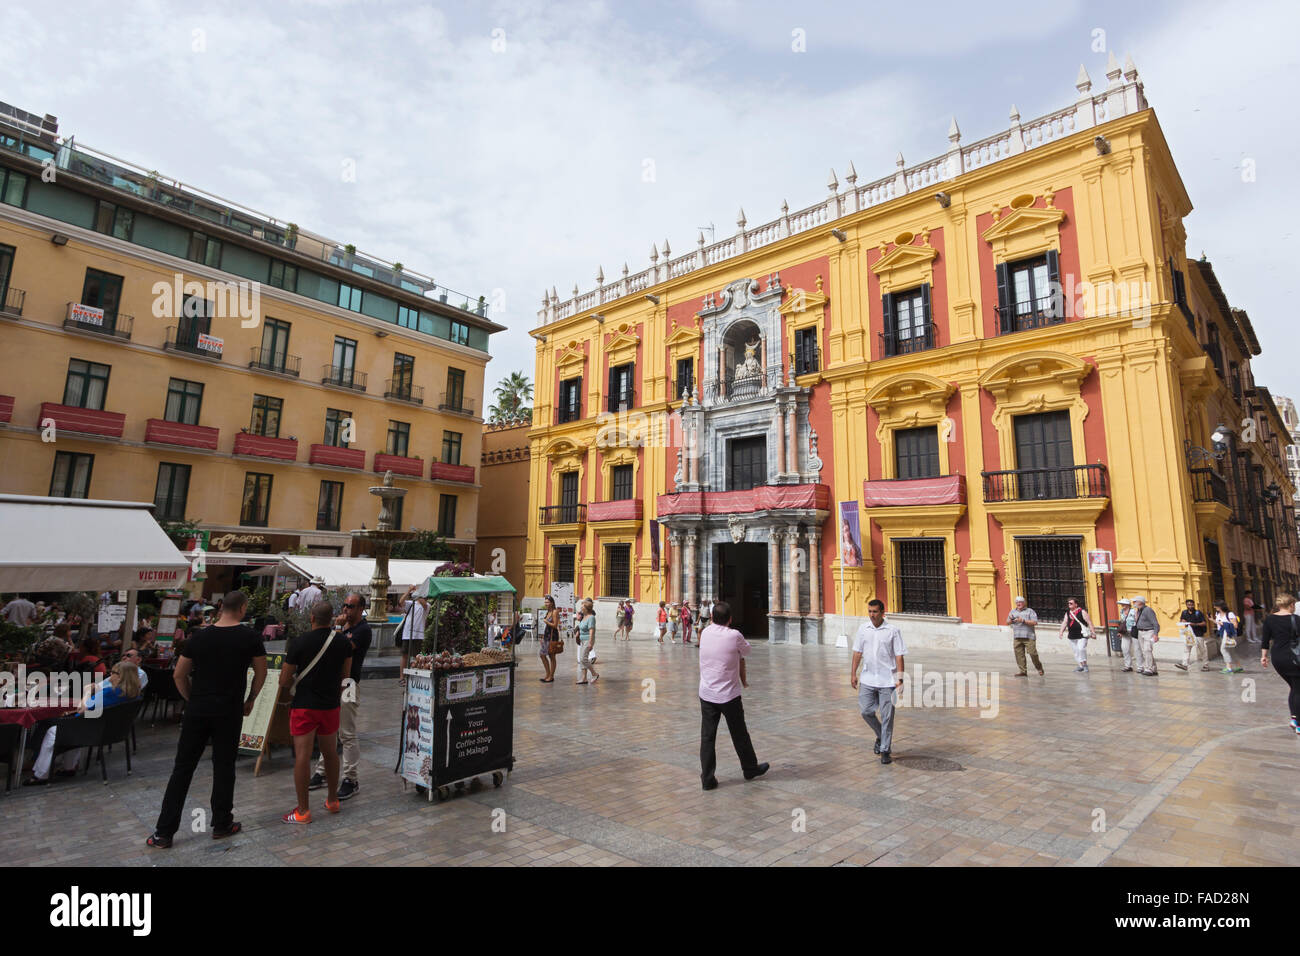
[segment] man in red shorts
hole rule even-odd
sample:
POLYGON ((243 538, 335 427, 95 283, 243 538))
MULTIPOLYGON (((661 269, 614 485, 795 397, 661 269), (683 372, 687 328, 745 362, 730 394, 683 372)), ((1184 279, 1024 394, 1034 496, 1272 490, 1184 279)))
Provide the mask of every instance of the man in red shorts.
POLYGON ((290 714, 290 731, 293 738, 295 755, 294 778, 297 796, 297 806, 281 818, 287 823, 310 824, 312 820, 309 804, 309 783, 313 742, 318 746, 323 756, 328 790, 325 806, 329 813, 339 813, 339 759, 336 746, 343 684, 350 674, 352 652, 350 642, 330 626, 333 610, 328 602, 320 601, 311 607, 312 630, 289 642, 280 678, 280 686, 294 688, 290 714))

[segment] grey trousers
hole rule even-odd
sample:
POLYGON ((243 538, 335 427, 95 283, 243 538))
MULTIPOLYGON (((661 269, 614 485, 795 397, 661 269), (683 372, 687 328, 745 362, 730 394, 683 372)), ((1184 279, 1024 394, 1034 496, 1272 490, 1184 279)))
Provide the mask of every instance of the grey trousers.
POLYGON ((859 684, 859 703, 861 715, 880 740, 881 752, 891 751, 895 709, 895 687, 877 688, 859 684), (880 718, 875 715, 878 709, 880 718))

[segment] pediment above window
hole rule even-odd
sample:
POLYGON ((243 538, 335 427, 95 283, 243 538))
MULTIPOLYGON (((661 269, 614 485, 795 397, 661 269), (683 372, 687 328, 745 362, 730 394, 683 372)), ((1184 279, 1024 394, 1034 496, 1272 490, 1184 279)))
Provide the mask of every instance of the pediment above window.
POLYGON ((608 358, 611 367, 635 361, 637 349, 640 343, 640 338, 630 331, 620 330, 606 339, 603 349, 608 358))
POLYGON ((1059 229, 1064 217, 1064 211, 1054 207, 1054 193, 1049 190, 1045 194, 1046 208, 1032 206, 1033 196, 1018 197, 1012 204, 1021 203, 1004 216, 999 208, 993 212, 994 222, 981 237, 992 246, 995 263, 1010 262, 1042 253, 1059 246, 1059 229))
POLYGON ((916 373, 906 373, 886 380, 871 390, 865 400, 884 417, 891 412, 899 412, 907 408, 920 409, 928 407, 937 410, 941 414, 954 390, 952 384, 927 375, 916 373))
POLYGON ((929 233, 926 229, 922 234, 922 245, 916 245, 909 242, 897 245, 891 250, 883 242, 881 248, 882 256, 869 267, 880 279, 882 294, 911 288, 923 284, 933 284, 933 261, 938 255, 937 250, 928 243, 929 233))
POLYGON ((667 339, 666 342, 670 347, 691 346, 699 342, 702 336, 699 330, 690 326, 677 326, 672 333, 667 339))
POLYGON ((782 315, 801 317, 807 314, 812 317, 820 316, 822 308, 829 300, 823 291, 823 277, 819 274, 816 278, 816 290, 803 289, 792 286, 786 287, 787 300, 777 309, 782 315))
POLYGON ((1063 387, 1076 395, 1082 382, 1092 371, 1093 366, 1073 356, 1058 352, 1036 351, 1010 357, 991 368, 979 380, 979 385, 1001 400, 1005 400, 1012 392, 1026 394, 1031 391, 1063 387))
POLYGON ((581 366, 588 360, 586 355, 579 344, 572 344, 560 351, 556 364, 558 369, 568 377, 575 372, 581 373, 581 366))

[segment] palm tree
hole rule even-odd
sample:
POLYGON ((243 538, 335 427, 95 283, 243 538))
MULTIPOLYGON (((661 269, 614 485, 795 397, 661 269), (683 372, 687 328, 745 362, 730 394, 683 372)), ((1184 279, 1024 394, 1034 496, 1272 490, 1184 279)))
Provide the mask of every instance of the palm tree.
POLYGON ((516 371, 511 373, 507 378, 503 378, 494 391, 496 403, 489 407, 489 421, 495 423, 523 420, 531 420, 532 414, 531 401, 533 397, 533 384, 523 372, 516 371))

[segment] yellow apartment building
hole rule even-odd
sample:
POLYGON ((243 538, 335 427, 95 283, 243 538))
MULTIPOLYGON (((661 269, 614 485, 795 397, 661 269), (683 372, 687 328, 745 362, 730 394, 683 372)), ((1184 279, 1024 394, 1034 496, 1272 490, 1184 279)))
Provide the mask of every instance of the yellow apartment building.
POLYGON ((1100 90, 1081 66, 1069 105, 1026 122, 1012 106, 1008 128, 967 145, 954 119, 945 153, 863 185, 853 168, 831 177, 824 200, 753 227, 740 212, 735 235, 677 254, 656 244, 649 268, 606 283, 562 302, 552 288, 538 312, 527 591, 536 600, 557 580, 600 598, 605 615, 618 597, 639 602, 643 627, 660 601, 727 599, 746 635, 790 642, 834 641, 853 630, 876 595, 910 636, 962 646, 1005 647, 1003 623, 1015 597, 1024 594, 1044 622, 1060 622, 1068 597, 1078 597, 1097 619, 1115 617, 1117 596, 1144 593, 1172 634, 1185 598, 1239 600, 1247 588, 1260 600, 1298 581, 1291 487, 1280 446, 1286 431, 1266 389, 1255 385, 1248 366, 1261 349, 1244 311, 1229 307, 1208 263, 1187 261, 1182 221, 1193 208, 1136 69, 1110 57, 1100 90))
POLYGON ((489 336, 504 329, 488 319, 485 302, 457 294, 395 263, 385 262, 57 136, 57 121, 15 112, 0 124, 0 338, 7 359, 0 385, 0 488, 10 493, 155 502, 159 521, 194 521, 208 535, 209 591, 233 576, 220 570, 270 563, 268 556, 290 550, 346 556, 356 553, 349 531, 376 524, 377 500, 366 491, 389 469, 406 492, 400 527, 437 530, 472 562, 479 500, 483 386, 489 336))

